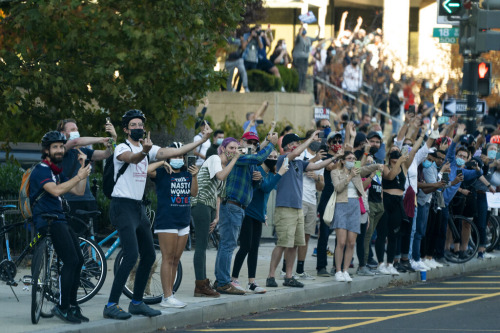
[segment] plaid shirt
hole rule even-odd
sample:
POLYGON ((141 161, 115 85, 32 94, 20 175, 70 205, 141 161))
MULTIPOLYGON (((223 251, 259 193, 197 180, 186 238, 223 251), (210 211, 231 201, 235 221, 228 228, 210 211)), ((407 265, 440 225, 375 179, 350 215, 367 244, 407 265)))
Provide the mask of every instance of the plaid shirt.
POLYGON ((252 200, 253 192, 253 185, 260 185, 260 182, 253 184, 252 180, 253 172, 257 170, 256 166, 263 163, 267 158, 274 148, 274 144, 270 143, 256 154, 240 156, 227 179, 224 193, 221 198, 237 202, 244 206, 248 206, 252 200))

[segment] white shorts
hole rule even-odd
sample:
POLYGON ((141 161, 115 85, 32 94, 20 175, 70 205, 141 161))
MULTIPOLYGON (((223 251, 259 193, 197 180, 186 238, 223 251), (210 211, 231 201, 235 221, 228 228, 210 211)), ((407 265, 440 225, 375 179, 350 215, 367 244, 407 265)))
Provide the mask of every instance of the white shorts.
POLYGON ((176 234, 179 236, 184 236, 189 234, 190 230, 190 226, 188 226, 182 229, 163 229, 155 230, 154 233, 169 233, 176 234))

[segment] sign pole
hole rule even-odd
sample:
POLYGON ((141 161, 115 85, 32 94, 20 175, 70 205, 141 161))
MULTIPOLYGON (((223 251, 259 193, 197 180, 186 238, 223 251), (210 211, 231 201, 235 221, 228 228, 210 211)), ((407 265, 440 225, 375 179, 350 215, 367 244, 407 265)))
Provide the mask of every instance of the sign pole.
POLYGON ((477 59, 475 55, 468 57, 464 58, 463 76, 462 89, 467 101, 466 127, 468 134, 473 134, 476 130, 477 107, 478 87, 478 63, 477 59))

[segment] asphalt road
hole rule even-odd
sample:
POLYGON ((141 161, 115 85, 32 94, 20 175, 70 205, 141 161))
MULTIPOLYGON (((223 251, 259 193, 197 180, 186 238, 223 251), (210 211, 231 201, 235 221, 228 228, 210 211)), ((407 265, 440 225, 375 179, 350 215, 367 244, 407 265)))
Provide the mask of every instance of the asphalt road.
POLYGON ((500 319, 498 313, 500 302, 500 271, 484 271, 457 278, 449 279, 431 283, 421 283, 405 286, 399 286, 357 295, 329 300, 328 302, 297 308, 275 310, 264 314, 239 318, 227 321, 186 328, 175 332, 322 332, 345 332, 354 333, 403 332, 407 333, 426 332, 500 332, 500 319))

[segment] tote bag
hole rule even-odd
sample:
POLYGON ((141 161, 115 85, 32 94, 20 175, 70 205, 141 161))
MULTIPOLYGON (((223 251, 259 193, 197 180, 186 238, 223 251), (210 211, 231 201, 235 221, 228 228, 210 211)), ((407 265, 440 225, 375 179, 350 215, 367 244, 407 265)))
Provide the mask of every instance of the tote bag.
POLYGON ((333 218, 335 210, 336 200, 336 191, 334 191, 329 200, 325 208, 324 214, 323 215, 323 219, 324 223, 330 227, 332 226, 333 218))

